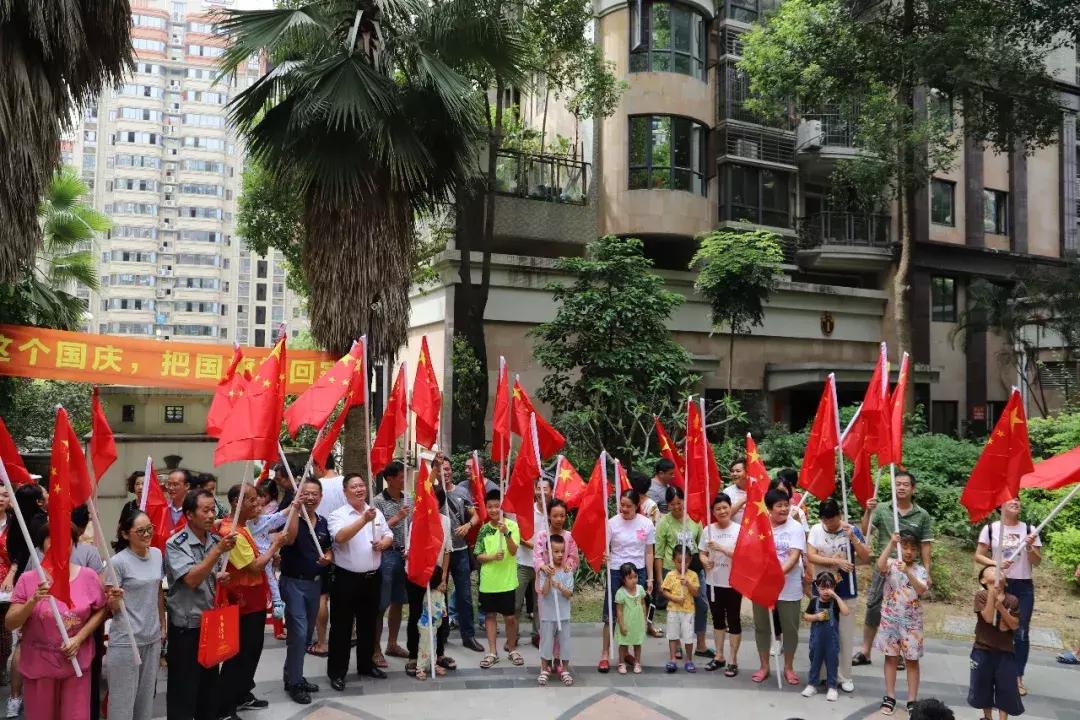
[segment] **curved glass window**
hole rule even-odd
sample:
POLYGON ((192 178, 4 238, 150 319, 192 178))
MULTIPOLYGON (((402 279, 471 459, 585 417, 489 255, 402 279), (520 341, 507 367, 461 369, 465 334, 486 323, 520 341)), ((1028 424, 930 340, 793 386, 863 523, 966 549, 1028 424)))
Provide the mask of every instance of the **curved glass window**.
POLYGON ((629 189, 660 189, 683 190, 705 196, 707 185, 704 173, 708 127, 688 118, 664 115, 630 116, 629 173, 629 189))
POLYGON ((632 0, 631 5, 631 42, 630 71, 635 72, 655 71, 660 72, 672 72, 690 75, 704 81, 707 51, 706 34, 707 19, 702 13, 686 5, 662 0, 632 0))

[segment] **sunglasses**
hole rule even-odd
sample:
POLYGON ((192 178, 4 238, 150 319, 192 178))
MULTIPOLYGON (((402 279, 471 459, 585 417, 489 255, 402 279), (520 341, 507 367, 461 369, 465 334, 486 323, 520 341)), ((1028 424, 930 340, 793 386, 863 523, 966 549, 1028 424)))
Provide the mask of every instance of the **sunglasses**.
POLYGON ((133 529, 132 532, 140 536, 145 537, 151 537, 154 531, 152 526, 145 526, 137 529, 133 529))

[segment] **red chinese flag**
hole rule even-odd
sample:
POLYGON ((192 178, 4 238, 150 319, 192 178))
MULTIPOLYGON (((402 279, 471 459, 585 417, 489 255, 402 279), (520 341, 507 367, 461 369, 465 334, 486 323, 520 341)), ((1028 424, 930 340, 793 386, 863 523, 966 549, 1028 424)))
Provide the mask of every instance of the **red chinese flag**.
MULTIPOLYGON (((323 427, 338 404, 350 389, 354 374, 365 372, 364 361, 364 343, 354 342, 350 352, 342 357, 286 409, 284 416, 290 435, 295 437, 301 426, 306 425, 317 427, 323 427)), ((361 404, 365 401, 362 392, 356 392, 351 400, 353 405, 361 404)))
POLYGON ((1021 476, 1034 471, 1030 448, 1025 413, 1019 390, 1014 388, 1008 402, 989 437, 961 495, 960 502, 968 511, 971 524, 979 522, 1007 501, 1019 496, 1021 476))
POLYGON ((905 352, 902 357, 897 383, 892 392, 889 404, 889 436, 890 440, 888 457, 879 459, 879 463, 883 464, 894 463, 902 466, 903 440, 903 420, 906 392, 909 376, 909 355, 905 352))
POLYGON ((703 522, 709 515, 709 502, 707 496, 706 485, 711 484, 715 492, 719 484, 719 477, 712 478, 713 471, 711 466, 716 466, 704 431, 701 407, 699 403, 688 401, 686 444, 685 507, 690 517, 697 522, 703 522))
POLYGON ((856 461, 860 452, 877 456, 879 464, 888 464, 881 459, 888 459, 892 453, 889 427, 891 410, 888 401, 888 368, 885 343, 881 343, 879 357, 864 396, 864 400, 854 421, 855 425, 843 440, 842 445, 844 455, 856 461))
POLYGON ((865 447, 864 436, 865 426, 859 422, 860 408, 841 437, 841 445, 845 454, 853 460, 853 470, 851 478, 851 489, 861 507, 866 508, 870 498, 876 496, 877 490, 873 477, 870 453, 865 447))
POLYGON ((153 527, 152 546, 158 549, 164 553, 165 543, 171 535, 186 525, 186 515, 181 514, 179 521, 174 525, 172 521, 168 503, 152 465, 148 465, 149 469, 149 475, 144 477, 144 493, 145 501, 142 505, 142 509, 147 515, 153 527))
POLYGON ((418 445, 430 449, 435 445, 438 436, 441 405, 441 394, 434 369, 431 362, 426 336, 422 340, 420 353, 414 381, 410 408, 415 414, 415 440, 418 445))
POLYGON ((554 496, 565 503, 568 509, 577 509, 580 505, 586 485, 578 472, 568 459, 560 455, 557 462, 556 475, 556 483, 554 496))
POLYGON ((219 437, 229 414, 239 398, 247 391, 248 378, 239 369, 240 364, 243 360, 243 355, 238 344, 234 349, 234 354, 223 378, 218 383, 206 418, 206 434, 212 437, 219 437))
POLYGON ((284 407, 286 354, 285 338, 283 334, 248 384, 248 389, 236 401, 222 429, 214 455, 214 465, 241 460, 260 460, 266 462, 275 462, 279 457, 278 444, 284 407))
POLYGON ((50 547, 44 558, 44 567, 52 581, 50 594, 70 607, 72 603, 70 592, 69 570, 72 541, 70 529, 72 510, 87 501, 91 493, 91 487, 85 459, 79 440, 70 424, 67 413, 61 406, 56 412, 53 442, 50 462, 48 516, 50 531, 50 547))
POLYGON ((518 378, 515 378, 512 394, 512 432, 522 437, 529 432, 530 422, 530 416, 535 415, 536 419, 537 438, 540 452, 542 458, 547 458, 556 453, 565 445, 565 439, 563 435, 546 421, 536 410, 531 400, 522 387, 518 378))
POLYGON ((95 481, 99 481, 108 469, 117 459, 117 451, 113 434, 103 410, 100 400, 98 387, 94 386, 92 393, 92 431, 90 443, 90 449, 91 461, 94 469, 95 481))
POLYGON ((482 467, 479 460, 478 454, 475 450, 467 463, 467 469, 469 476, 470 490, 476 509, 479 523, 483 523, 487 521, 485 481, 482 467))
POLYGON ((387 402, 383 415, 370 451, 372 471, 378 473, 393 460, 397 440, 407 432, 406 404, 406 372, 403 364, 399 370, 387 402))
POLYGON ((425 460, 420 467, 416 483, 415 502, 410 531, 407 567, 407 576, 410 581, 422 587, 427 587, 444 545, 444 532, 437 498, 435 497, 428 464, 425 460))
POLYGON ((811 428, 800 471, 798 485, 820 500, 829 497, 834 493, 836 485, 836 450, 840 444, 835 382, 834 374, 829 374, 811 428))
POLYGON ((654 416, 654 425, 658 439, 660 455, 676 464, 672 484, 681 489, 685 489, 685 485, 684 478, 686 470, 686 463, 685 459, 678 451, 677 447, 668 434, 666 430, 660 421, 658 416, 654 416))
POLYGON ((626 470, 622 465, 620 461, 616 460, 615 463, 618 485, 618 495, 621 496, 625 492, 632 489, 632 487, 626 470))
POLYGON ((572 533, 579 550, 595 572, 599 572, 602 563, 607 541, 607 495, 605 491, 605 479, 603 475, 603 467, 606 462, 606 453, 602 453, 595 464, 588 482, 582 494, 575 521, 572 528, 572 533))
POLYGON ((7 429, 2 418, 0 418, 0 457, 12 486, 15 487, 32 482, 29 472, 25 466, 14 441, 7 429))
MULTIPOLYGON (((534 515, 535 489, 541 473, 534 437, 535 424, 533 424, 532 430, 524 435, 520 449, 514 463, 502 505, 505 511, 515 513, 522 540, 530 540, 534 533, 534 515)), ((530 420, 535 423, 535 419, 530 420)))
POLYGON ((784 585, 785 578, 777 555, 769 512, 763 499, 768 486, 768 476, 753 440, 748 433, 746 442, 747 474, 749 482, 743 520, 731 564, 730 579, 731 587, 758 605, 773 608, 784 585))
POLYGON ((508 369, 504 358, 500 356, 500 363, 499 376, 496 390, 493 414, 491 449, 491 459, 497 462, 503 462, 509 454, 511 431, 511 417, 508 369))
MULTIPOLYGON (((342 396, 344 400, 343 407, 333 423, 329 428, 324 427, 311 453, 312 459, 321 466, 325 467, 327 459, 343 428, 349 413, 353 408, 363 405, 366 394, 366 370, 362 350, 360 357, 352 359, 348 362, 355 370, 348 375, 348 383, 342 396)), ((364 348, 362 343, 357 343, 356 347, 364 348)), ((373 475, 376 471, 373 467, 371 471, 373 475)))

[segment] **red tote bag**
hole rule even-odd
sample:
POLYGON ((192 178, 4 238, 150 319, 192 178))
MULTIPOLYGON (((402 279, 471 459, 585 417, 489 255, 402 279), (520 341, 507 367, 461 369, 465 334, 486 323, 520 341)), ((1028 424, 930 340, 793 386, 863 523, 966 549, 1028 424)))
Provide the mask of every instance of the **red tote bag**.
POLYGON ((223 587, 219 584, 213 608, 203 612, 201 624, 197 659, 202 666, 208 668, 215 666, 235 656, 239 651, 239 609, 237 605, 228 605, 223 587))

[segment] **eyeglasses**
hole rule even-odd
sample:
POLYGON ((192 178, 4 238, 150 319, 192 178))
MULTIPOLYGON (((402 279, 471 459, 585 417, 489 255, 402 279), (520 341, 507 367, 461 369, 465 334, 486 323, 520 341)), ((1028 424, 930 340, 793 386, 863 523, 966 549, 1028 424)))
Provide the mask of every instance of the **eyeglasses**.
POLYGON ((152 526, 144 526, 144 527, 133 529, 132 533, 133 532, 138 535, 144 537, 151 537, 154 531, 152 526))

